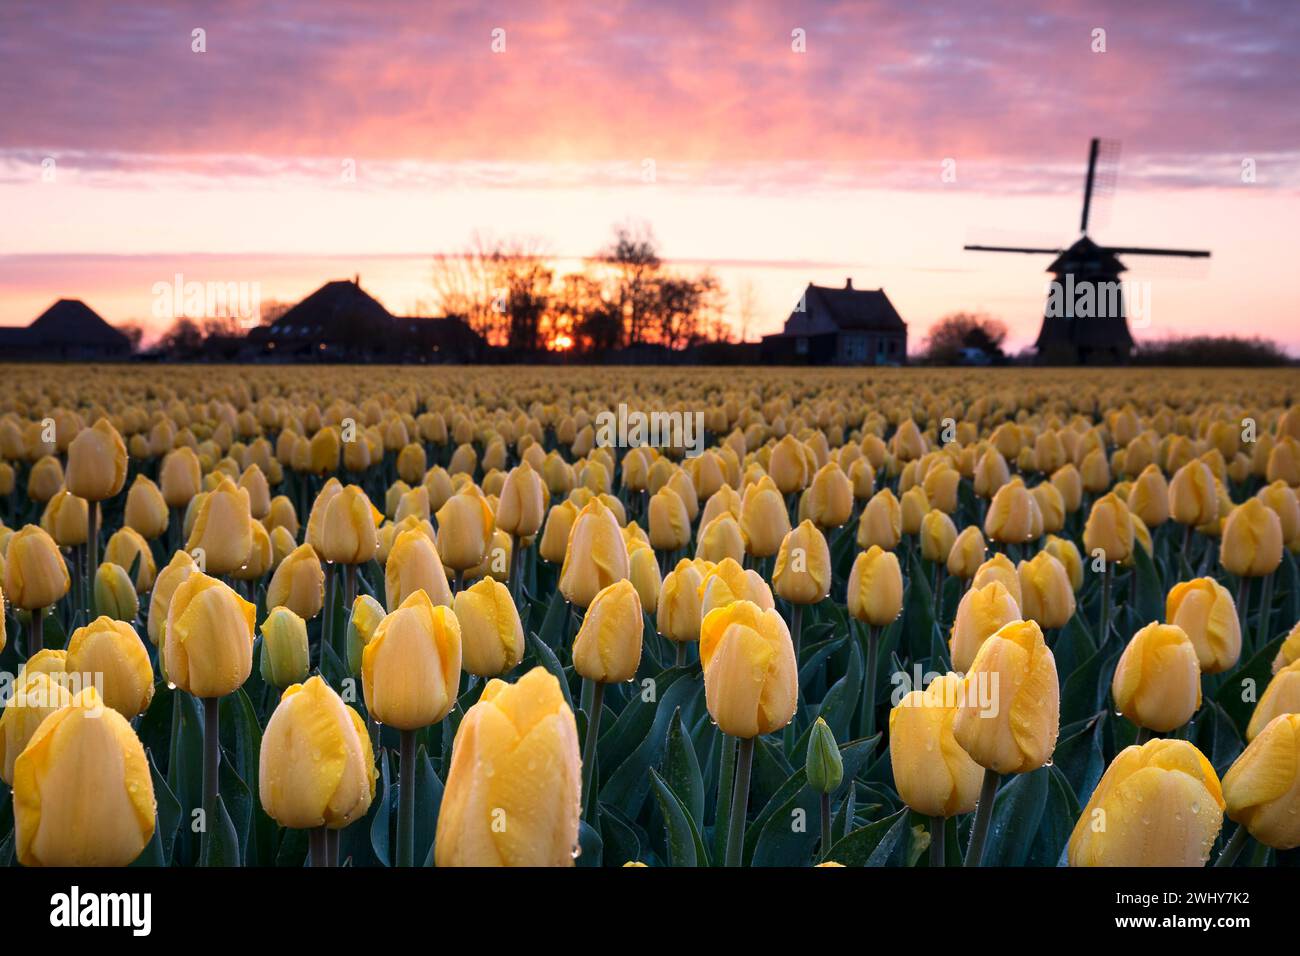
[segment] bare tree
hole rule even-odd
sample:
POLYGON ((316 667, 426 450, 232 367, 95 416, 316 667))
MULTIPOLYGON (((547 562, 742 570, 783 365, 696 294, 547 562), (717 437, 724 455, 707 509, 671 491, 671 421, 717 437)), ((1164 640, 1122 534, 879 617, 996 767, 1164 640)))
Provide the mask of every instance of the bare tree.
POLYGON ((662 265, 657 250, 657 243, 647 223, 627 223, 616 227, 613 241, 596 255, 594 261, 610 267, 615 275, 613 298, 623 316, 625 331, 625 345, 635 345, 648 340, 647 332, 659 293, 655 285, 662 265))

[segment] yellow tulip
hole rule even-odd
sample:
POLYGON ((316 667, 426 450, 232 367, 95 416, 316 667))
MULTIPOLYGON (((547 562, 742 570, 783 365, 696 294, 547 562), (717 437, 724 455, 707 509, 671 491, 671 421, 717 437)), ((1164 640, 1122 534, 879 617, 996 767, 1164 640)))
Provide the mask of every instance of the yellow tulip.
POLYGON ((422 530, 407 530, 398 535, 385 565, 385 586, 386 606, 394 611, 413 593, 423 589, 434 605, 452 607, 452 595, 438 551, 422 530))
POLYGON ((699 531, 696 553, 697 558, 717 563, 729 557, 738 562, 743 561, 746 553, 746 542, 739 522, 728 511, 715 518, 699 531))
POLYGON ((1138 631, 1121 654, 1113 676, 1112 693, 1117 709, 1133 724, 1163 733, 1175 730, 1191 719, 1201 702, 1200 669, 1195 649, 1186 633, 1179 626, 1152 622, 1138 631))
POLYGON ((324 561, 350 565, 364 564, 374 558, 378 549, 377 529, 383 517, 359 486, 348 485, 330 499, 324 515, 321 529, 319 554, 324 561))
POLYGON ((813 477, 805 495, 810 518, 819 528, 838 528, 847 522, 853 511, 853 488, 849 478, 837 463, 829 462, 819 469, 813 477))
POLYGON ((922 520, 920 531, 920 545, 922 557, 932 562, 946 565, 958 536, 955 524, 946 512, 936 509, 931 509, 922 520))
POLYGON ((857 544, 864 550, 876 545, 887 552, 897 547, 902 535, 902 511, 900 503, 889 488, 884 488, 875 494, 867 503, 859 520, 856 538, 857 544))
POLYGON ((629 580, 620 580, 604 588, 595 596, 587 610, 575 639, 572 654, 575 670, 585 678, 603 683, 616 683, 631 680, 635 675, 641 659, 643 623, 640 598, 629 580))
POLYGON ((629 577, 629 561, 621 530, 613 513, 598 498, 592 498, 575 518, 568 540, 566 553, 560 574, 559 589, 568 601, 584 608, 590 605, 597 593, 612 584, 629 577))
POLYGON ((66 595, 70 587, 70 578, 67 566, 54 540, 42 529, 34 525, 28 525, 11 536, 6 549, 3 590, 6 599, 15 607, 30 611, 49 607, 66 595))
POLYGON ((772 579, 775 594, 794 604, 807 605, 819 603, 829 595, 832 575, 830 552, 825 536, 812 521, 806 520, 785 536, 777 555, 772 579))
POLYGON ((1160 469, 1154 464, 1148 464, 1135 481, 1128 497, 1127 503, 1132 513, 1143 521, 1148 528, 1155 528, 1170 518, 1170 496, 1169 487, 1160 469))
POLYGON ((67 673, 92 674, 102 681, 102 695, 105 704, 129 720, 146 711, 154 695, 154 675, 148 654, 136 631, 129 623, 101 616, 89 624, 75 630, 69 641, 65 665, 67 673))
POLYGON ((203 498, 185 549, 192 553, 201 548, 203 556, 201 563, 207 573, 218 575, 232 574, 244 565, 252 546, 252 536, 250 504, 247 489, 238 488, 229 478, 223 478, 215 489, 203 498))
POLYGON ((1218 496, 1213 473, 1205 462, 1198 459, 1186 463, 1176 471, 1168 489, 1170 514, 1180 524, 1198 527, 1214 521, 1218 515, 1218 496))
POLYGON ((629 549, 629 578, 641 601, 643 609, 656 608, 662 583, 657 557, 650 547, 643 545, 629 549))
POLYGON ((486 577, 455 595, 454 609, 461 631, 463 666, 467 672, 483 677, 496 677, 514 668, 522 659, 524 651, 524 637, 521 622, 509 589, 502 583, 486 577))
POLYGON ((202 573, 191 573, 176 587, 168 607, 162 657, 165 674, 171 683, 196 697, 217 698, 233 692, 243 685, 251 672, 256 608, 222 582, 202 573))
POLYGON ((553 564, 563 563, 566 554, 568 538, 579 509, 570 501, 566 500, 553 506, 548 513, 541 540, 538 546, 538 553, 545 560, 553 564))
POLYGON ((1016 567, 1005 554, 995 553, 980 565, 971 580, 970 589, 980 588, 994 581, 1002 583, 1019 607, 1023 607, 1023 596, 1019 573, 1016 567))
POLYGON ((649 539, 652 547, 657 550, 674 551, 683 547, 689 542, 691 531, 690 520, 686 504, 672 488, 664 486, 651 496, 648 506, 648 517, 649 539))
POLYGON ((1096 500, 1093 504, 1084 529, 1084 548, 1091 555, 1101 551, 1107 563, 1121 562, 1129 558, 1134 548, 1134 526, 1132 516, 1124 502, 1112 492, 1096 500))
POLYGON ((143 537, 150 540, 160 537, 167 529, 169 521, 168 507, 157 485, 144 475, 139 473, 133 482, 128 492, 125 506, 124 523, 135 530, 143 537))
POLYGON ((272 575, 266 594, 266 602, 270 607, 285 606, 305 620, 313 619, 322 610, 324 599, 324 570, 316 553, 310 544, 304 544, 297 547, 282 560, 272 575))
POLYGON ((961 672, 969 670, 984 642, 1008 623, 1023 619, 1017 600, 999 580, 978 587, 972 586, 961 597, 950 633, 950 652, 954 668, 961 672))
POLYGON ((442 720, 455 704, 461 667, 462 645, 459 624, 451 608, 433 605, 426 592, 416 591, 397 609, 384 618, 362 653, 363 692, 368 710, 376 720, 402 730, 417 730, 442 720))
POLYGON ((980 529, 973 524, 963 529, 952 543, 946 563, 948 573, 963 580, 967 580, 973 577, 985 560, 986 543, 980 529))
POLYGON ((130 527, 121 527, 109 538, 104 553, 104 560, 116 564, 125 569, 136 568, 134 583, 137 593, 145 593, 151 588, 156 576, 156 565, 150 545, 140 534, 130 527))
POLYGON ((1082 558, 1077 547, 1072 540, 1050 535, 1044 541, 1043 549, 1054 556, 1066 570, 1073 590, 1076 594, 1082 586, 1083 580, 1082 558))
POLYGON ((771 478, 765 476, 763 480, 746 488, 742 497, 740 522, 748 552, 755 557, 768 557, 778 552, 781 542, 791 529, 787 508, 779 490, 771 478))
POLYGON ((46 717, 68 704, 72 698, 66 674, 66 652, 46 649, 39 652, 27 661, 15 680, 12 689, 13 693, 0 716, 0 779, 12 787, 14 780, 14 764, 46 717))
POLYGON ((40 527, 48 533, 60 547, 74 547, 86 544, 89 536, 88 527, 88 502, 63 489, 50 498, 45 508, 40 521, 40 527))
POLYGON ((1141 747, 1131 746, 1120 752, 1104 773, 1075 826, 1066 850, 1070 867, 1097 866, 1199 867, 1205 865, 1222 824, 1225 803, 1219 779, 1209 762, 1191 743, 1181 740, 1153 739, 1141 747))
POLYGON ((379 625, 386 615, 383 607, 375 598, 365 594, 359 594, 353 602, 347 626, 347 651, 349 672, 360 675, 362 664, 362 654, 366 645, 371 641, 379 625))
POLYGON ((1251 836, 1264 845, 1284 850, 1300 847, 1300 773, 1300 713, 1289 713, 1276 716, 1254 737, 1223 778, 1223 793, 1228 817, 1246 827, 1251 836))
POLYGON ((791 638, 784 622, 775 610, 764 610, 749 601, 737 601, 711 611, 701 624, 700 654, 704 677, 708 710, 722 732, 736 737, 750 738, 780 730, 794 717, 798 692, 797 669, 791 638))
POLYGON ((684 559, 663 579, 656 608, 656 623, 658 632, 669 640, 676 642, 694 642, 699 640, 702 617, 701 602, 702 571, 696 563, 684 559))
POLYGON ((1272 673, 1277 673, 1291 663, 1300 659, 1300 622, 1298 622, 1288 634, 1275 657, 1271 667, 1272 673))
POLYGON ((321 827, 340 829, 365 816, 374 798, 377 775, 370 739, 361 717, 318 675, 303 683, 296 683, 285 690, 262 735, 259 763, 259 794, 264 811, 281 826, 298 829, 321 827))
POLYGON ((81 429, 68 445, 68 464, 65 479, 69 492, 90 502, 99 502, 114 497, 120 492, 125 482, 128 456, 125 444, 120 434, 107 419, 100 418, 91 429, 81 429))
POLYGON ((1059 687, 1054 657, 1045 644, 1040 627, 1033 621, 1012 621, 988 638, 981 646, 964 678, 962 703, 954 723, 954 737, 978 764, 999 774, 1022 773, 1041 768, 1052 755, 1059 731, 1059 687))
POLYGON ((1238 614, 1234 601, 1229 591, 1212 578, 1204 577, 1178 583, 1169 592, 1166 603, 1166 621, 1182 629, 1193 643, 1202 673, 1220 673, 1234 667, 1241 655, 1242 639, 1238 614))
POLYGON ((15 763, 13 796, 15 852, 24 866, 124 866, 137 858, 154 834, 155 804, 151 775, 142 745, 127 720, 111 708, 107 709, 92 686, 43 721, 15 763))
POLYGON ((1281 563, 1283 544, 1281 525, 1278 515, 1258 498, 1252 497, 1229 513, 1223 528, 1220 549, 1220 564, 1230 573, 1244 577, 1262 577, 1272 574, 1281 563))
POLYGON ((435 862, 438 867, 475 866, 572 866, 578 841, 582 779, 576 723, 556 678, 538 666, 512 685, 496 679, 489 682, 478 702, 466 713, 457 730, 438 820, 435 843, 435 862))
POLYGON ((160 467, 159 480, 161 492, 166 503, 171 508, 183 508, 201 491, 202 481, 202 471, 200 462, 194 450, 187 446, 182 446, 166 454, 160 467))
POLYGON ((496 516, 497 526, 502 530, 517 537, 527 537, 536 533, 542 525, 542 520, 545 514, 542 477, 525 461, 508 473, 501 490, 496 516))
POLYGON ((1290 713, 1300 713, 1300 662, 1294 662, 1274 674, 1256 705, 1247 728, 1246 735, 1247 740, 1253 740, 1277 716, 1290 713))
POLYGON ((169 605, 176 589, 183 580, 199 570, 192 557, 186 551, 176 551, 169 563, 156 577, 150 596, 148 619, 148 636, 155 647, 161 644, 167 620, 169 605))
POLYGON ((1024 618, 1036 621, 1043 628, 1063 628, 1075 613, 1076 605, 1073 588, 1066 568, 1050 551, 1042 550, 1029 561, 1023 561, 1018 565, 1024 618))
POLYGON ((911 690, 891 711, 889 717, 889 750, 894 779, 900 798, 914 811, 928 816, 945 818, 972 811, 978 800, 983 774, 982 770, 961 747, 952 735, 963 681, 956 673, 934 678, 925 690, 911 690))
POLYGON ((868 550, 859 554, 852 567, 847 587, 847 605, 850 614, 857 619, 876 627, 883 627, 893 622, 902 611, 902 576, 897 556, 873 544, 868 550))

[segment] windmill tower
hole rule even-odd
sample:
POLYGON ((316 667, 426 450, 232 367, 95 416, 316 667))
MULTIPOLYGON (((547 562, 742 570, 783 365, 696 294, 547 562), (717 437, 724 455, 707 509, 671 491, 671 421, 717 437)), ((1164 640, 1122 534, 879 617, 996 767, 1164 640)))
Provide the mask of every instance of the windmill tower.
POLYGON ((1119 276, 1127 270, 1119 255, 1208 258, 1209 251, 1166 249, 1131 246, 1100 246, 1087 235, 1101 141, 1095 138, 1091 140, 1079 237, 1066 249, 979 245, 965 245, 965 250, 1055 255, 1046 271, 1054 276, 1041 328, 1035 344, 1040 362, 1055 364, 1112 364, 1126 360, 1134 344, 1128 325, 1119 276))

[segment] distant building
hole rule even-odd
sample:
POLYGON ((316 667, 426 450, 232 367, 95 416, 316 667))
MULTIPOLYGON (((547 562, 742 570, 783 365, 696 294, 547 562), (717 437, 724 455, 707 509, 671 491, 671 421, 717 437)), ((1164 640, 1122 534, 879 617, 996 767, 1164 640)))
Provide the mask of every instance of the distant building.
POLYGON ((281 361, 308 360, 362 362, 475 361, 483 350, 483 339, 459 318, 396 317, 360 287, 358 279, 330 281, 299 302, 268 326, 252 329, 247 338, 248 345, 262 356, 281 361))
POLYGON ((808 284, 801 299, 786 321, 782 332, 762 337, 762 357, 764 362, 777 364, 898 365, 905 363, 907 351, 907 327, 883 290, 857 290, 848 279, 843 289, 808 284))
POLYGON ((0 328, 0 358, 7 360, 68 360, 89 361, 126 359, 132 355, 132 342, 128 336, 111 325, 81 301, 74 299, 59 299, 27 327, 13 328, 0 328))

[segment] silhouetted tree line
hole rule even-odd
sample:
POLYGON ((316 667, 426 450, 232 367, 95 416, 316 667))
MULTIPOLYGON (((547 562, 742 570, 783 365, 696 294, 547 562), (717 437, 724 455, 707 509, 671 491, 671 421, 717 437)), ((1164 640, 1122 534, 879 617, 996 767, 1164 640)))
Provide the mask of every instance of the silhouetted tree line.
POLYGON ((550 349, 589 353, 649 344, 678 350, 704 342, 729 341, 732 333, 725 319, 725 295, 716 276, 707 270, 693 275, 669 269, 661 259, 653 233, 644 225, 618 226, 610 243, 584 262, 581 271, 558 273, 540 243, 523 239, 490 241, 477 234, 463 251, 434 257, 433 284, 441 312, 461 317, 490 344, 528 352, 550 349))
POLYGON ((1132 359, 1133 364, 1160 366, 1280 366, 1293 364, 1294 360, 1275 342, 1258 337, 1216 336, 1204 335, 1139 343, 1132 359))

